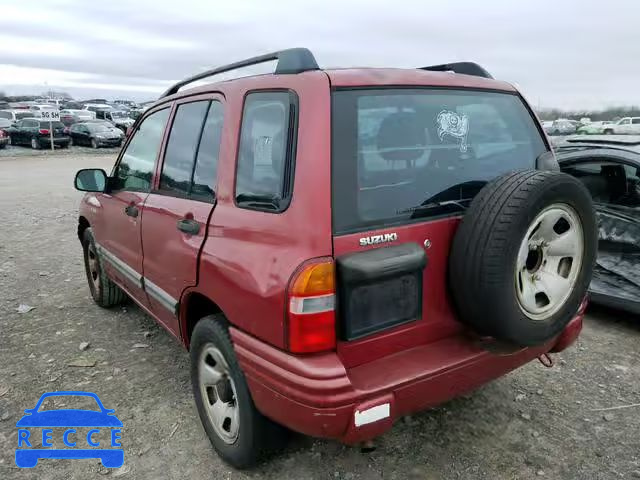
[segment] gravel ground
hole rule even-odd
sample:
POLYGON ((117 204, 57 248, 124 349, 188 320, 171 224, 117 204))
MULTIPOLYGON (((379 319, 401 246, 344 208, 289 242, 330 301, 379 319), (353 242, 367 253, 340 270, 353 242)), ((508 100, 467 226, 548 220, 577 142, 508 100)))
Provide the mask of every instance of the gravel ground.
POLYGON ((3 227, 0 231, 0 461, 0 478, 75 479, 99 478, 97 474, 139 479, 188 478, 243 479, 533 479, 597 479, 640 478, 640 406, 602 412, 593 409, 640 404, 640 318, 617 312, 592 309, 578 345, 555 357, 556 366, 550 370, 535 362, 464 397, 398 422, 393 430, 378 440, 375 452, 366 454, 337 443, 293 435, 287 450, 249 472, 237 472, 222 464, 213 452, 199 422, 191 394, 187 353, 166 333, 133 305, 106 311, 92 304, 84 276, 80 246, 76 236, 76 214, 80 194, 72 189, 73 172, 82 167, 110 168, 115 155, 97 155, 75 150, 34 155, 6 155, 12 148, 0 157, 0 209, 3 227), (96 392, 108 409, 113 407, 123 423, 124 466, 118 470, 103 470, 98 460, 41 460, 35 469, 17 470, 13 458, 18 436, 15 424, 25 408, 32 408, 43 392, 56 390, 84 390, 96 392), (35 308, 27 313, 17 313, 21 303, 35 308), (89 347, 81 352, 80 343, 89 342, 89 347))

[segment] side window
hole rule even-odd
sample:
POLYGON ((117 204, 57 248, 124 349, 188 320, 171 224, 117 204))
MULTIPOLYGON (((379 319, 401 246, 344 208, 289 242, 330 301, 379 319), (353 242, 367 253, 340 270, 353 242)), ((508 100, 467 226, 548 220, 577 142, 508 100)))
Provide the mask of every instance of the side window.
POLYGON ((572 166, 566 171, 581 181, 589 191, 593 199, 597 203, 630 207, 640 207, 640 180, 638 176, 638 169, 629 165, 615 163, 610 161, 600 162, 596 161, 572 166))
POLYGON ((291 179, 293 152, 293 140, 295 132, 295 94, 291 92, 255 92, 247 95, 243 112, 237 168, 236 188, 235 192, 237 206, 268 211, 280 211, 284 210, 291 195, 291 179))
POLYGON ((171 129, 164 160, 160 181, 160 190, 166 192, 186 195, 190 192, 191 177, 203 125, 209 104, 208 100, 178 105, 171 129))
POLYGON ((11 120, 12 118, 12 116, 10 112, 0 112, 0 118, 3 118, 11 120))
POLYGON ((636 118, 632 119, 632 124, 640 124, 640 117, 638 118, 636 118))
POLYGON ((621 121, 620 122, 621 125, 629 125, 631 122, 631 120, 627 118, 628 119, 624 119, 621 121))
POLYGON ((221 102, 213 101, 210 106, 200 142, 193 176, 192 191, 192 196, 202 197, 208 200, 214 200, 214 191, 216 183, 223 123, 223 108, 221 102))
POLYGON ((165 126, 169 115, 170 109, 166 108, 150 115, 142 121, 129 144, 114 172, 113 177, 112 190, 149 191, 153 170, 161 144, 165 126))

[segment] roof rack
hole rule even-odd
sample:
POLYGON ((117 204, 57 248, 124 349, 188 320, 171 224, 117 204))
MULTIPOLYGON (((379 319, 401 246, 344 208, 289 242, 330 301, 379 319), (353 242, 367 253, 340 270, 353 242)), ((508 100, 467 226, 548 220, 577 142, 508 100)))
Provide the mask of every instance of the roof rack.
POLYGON ((277 60, 277 64, 274 73, 277 74, 296 74, 312 70, 318 70, 319 66, 310 50, 306 48, 290 48, 250 58, 226 65, 221 66, 195 75, 178 82, 170 87, 160 98, 162 98, 177 93, 179 89, 190 83, 203 79, 207 77, 249 66, 267 62, 277 60))
POLYGON ((493 76, 481 66, 473 62, 457 62, 423 67, 419 69, 431 71, 448 72, 453 72, 458 74, 462 74, 482 77, 484 78, 493 79, 493 76))

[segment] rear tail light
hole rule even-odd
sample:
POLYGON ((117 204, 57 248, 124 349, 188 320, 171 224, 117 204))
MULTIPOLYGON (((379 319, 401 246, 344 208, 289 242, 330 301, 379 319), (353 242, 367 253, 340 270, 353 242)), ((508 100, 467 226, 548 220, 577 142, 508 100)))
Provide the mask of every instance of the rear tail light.
POLYGON ((289 284, 288 297, 288 305, 287 344, 290 351, 296 353, 310 353, 334 349, 336 345, 335 308, 335 268, 333 260, 321 259, 304 265, 296 273, 289 284))
POLYGON ((39 132, 40 134, 45 135, 50 133, 49 130, 50 129, 40 129, 39 132))

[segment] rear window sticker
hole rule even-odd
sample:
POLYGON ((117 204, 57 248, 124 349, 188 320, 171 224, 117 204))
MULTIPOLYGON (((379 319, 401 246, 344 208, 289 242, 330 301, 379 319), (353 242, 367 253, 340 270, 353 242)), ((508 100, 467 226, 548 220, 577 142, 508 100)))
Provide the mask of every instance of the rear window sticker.
POLYGON ((464 114, 460 115, 455 112, 447 110, 442 110, 437 116, 436 122, 438 135, 441 141, 444 141, 445 136, 449 136, 459 141, 460 145, 460 152, 467 152, 467 139, 469 128, 469 121, 468 116, 464 114))

